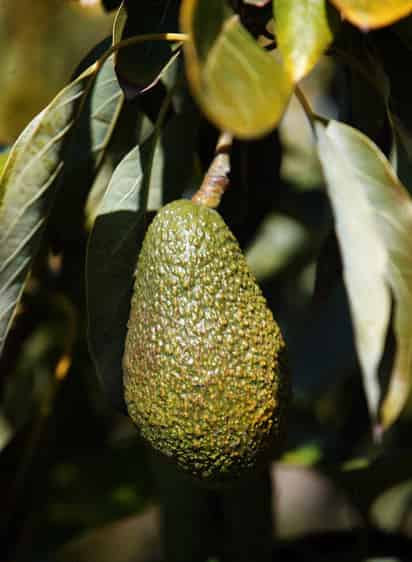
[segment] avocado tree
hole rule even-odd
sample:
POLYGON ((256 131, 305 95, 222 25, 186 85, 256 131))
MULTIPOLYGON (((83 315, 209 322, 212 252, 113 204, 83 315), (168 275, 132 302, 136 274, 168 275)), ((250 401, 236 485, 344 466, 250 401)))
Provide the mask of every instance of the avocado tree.
MULTIPOLYGON (((136 552, 135 560, 154 560, 157 555, 170 562, 293 560, 296 554, 317 561, 328 543, 345 560, 365 560, 381 556, 402 557, 409 550, 412 454, 409 450, 412 324, 412 121, 408 69, 412 54, 412 0, 162 0, 145 3, 127 0, 104 4, 115 12, 112 37, 97 45, 80 64, 71 82, 27 125, 10 150, 0 178, 0 363, 2 396, 0 438, 5 504, 0 530, 5 559, 23 559, 28 550, 45 549, 45 544, 30 537, 36 507, 57 482, 77 482, 67 455, 98 440, 127 482, 147 479, 134 466, 129 453, 113 449, 108 438, 112 422, 129 415, 153 448, 140 444, 137 455, 152 474, 162 507, 161 532, 162 554, 136 552), (273 507, 280 492, 273 477, 273 461, 316 467, 344 492, 355 514, 352 530, 310 543, 274 541, 273 507), (402 489, 401 514, 383 530, 376 515, 377 501, 386 491, 402 489), (71 383, 75 373, 91 372, 92 362, 105 397, 86 375, 71 383), (310 158, 299 153, 299 141, 310 131, 310 158), (217 384, 204 380, 213 371, 217 384), (33 497, 33 506, 27 510, 26 497, 33 497), (200 291, 186 290, 195 282, 200 291), (283 361, 283 338, 288 359, 283 361)), ((99 463, 79 470, 93 479, 100 470, 99 463)), ((54 550, 65 536, 49 545, 54 550)))

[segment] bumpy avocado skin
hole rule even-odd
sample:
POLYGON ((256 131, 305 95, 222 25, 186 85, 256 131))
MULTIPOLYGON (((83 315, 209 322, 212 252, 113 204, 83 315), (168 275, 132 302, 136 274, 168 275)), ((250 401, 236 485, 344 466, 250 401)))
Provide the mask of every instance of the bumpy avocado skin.
POLYGON ((277 325, 233 235, 217 212, 183 199, 169 204, 160 210, 147 231, 138 261, 123 362, 125 395, 129 415, 153 447, 174 460, 186 471, 207 481, 224 481, 251 469, 275 446, 283 428, 284 408, 288 393, 287 376, 283 371, 283 354, 285 345, 277 325))

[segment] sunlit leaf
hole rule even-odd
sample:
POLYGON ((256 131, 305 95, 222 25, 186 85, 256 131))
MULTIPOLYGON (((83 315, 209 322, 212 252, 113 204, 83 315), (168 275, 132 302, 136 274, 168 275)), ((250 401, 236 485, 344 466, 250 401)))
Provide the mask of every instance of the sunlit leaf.
MULTIPOLYGON (((70 191, 73 195, 73 178, 76 178, 76 182, 82 184, 90 182, 103 159, 124 103, 124 95, 118 83, 114 69, 113 55, 103 65, 96 78, 88 98, 82 109, 65 155, 65 167, 63 175, 64 181, 70 184, 70 191)), ((84 189, 90 187, 82 185, 84 189)))
POLYGON ((0 209, 0 353, 3 347, 8 332, 30 268, 32 257, 36 253, 40 239, 56 190, 56 180, 64 165, 61 152, 62 143, 73 124, 73 111, 78 101, 84 96, 96 69, 90 66, 80 77, 65 88, 58 95, 24 130, 13 147, 0 179, 0 192, 4 190, 3 200, 0 209))
POLYGON ((85 207, 86 219, 86 224, 90 227, 93 223, 100 204, 116 167, 120 162, 133 147, 144 142, 150 135, 153 131, 153 123, 141 110, 139 105, 126 103, 123 106, 107 146, 104 151, 103 158, 100 164, 89 193, 85 207))
POLYGON ((293 0, 273 0, 276 22, 276 36, 280 50, 285 60, 286 67, 292 79, 297 82, 313 68, 332 40, 333 36, 328 17, 326 0, 301 0, 297 2, 293 0))
MULTIPOLYGON (((114 45, 121 41, 122 36, 127 20, 127 11, 124 2, 122 1, 116 13, 113 24, 112 37, 112 44, 114 45)), ((119 53, 117 52, 115 55, 115 59, 117 59, 119 53)))
POLYGON ((374 143, 360 132, 344 124, 332 121, 327 127, 317 126, 319 152, 335 216, 336 228, 342 254, 345 282, 349 296, 359 357, 365 377, 365 385, 371 414, 376 417, 380 397, 377 370, 382 354, 389 321, 391 296, 394 300, 394 331, 396 339, 396 349, 389 387, 381 411, 382 424, 386 427, 395 421, 402 409, 408 396, 412 380, 412 318, 410 313, 412 306, 412 202, 408 193, 398 179, 386 158, 374 143))
POLYGON ((219 128, 227 130, 242 138, 251 138, 261 136, 277 125, 287 105, 292 89, 292 83, 283 65, 274 53, 270 53, 261 48, 240 22, 239 17, 235 15, 219 0, 184 0, 182 4, 181 21, 182 30, 190 35, 190 40, 184 43, 188 77, 197 100, 206 114, 219 128))
POLYGON ((89 105, 89 114, 88 133, 90 137, 91 150, 94 160, 95 166, 98 166, 110 139, 116 122, 124 102, 124 96, 122 91, 119 86, 114 70, 113 57, 110 57, 103 65, 97 77, 91 93, 89 105))
POLYGON ((364 30, 386 26, 411 13, 412 13, 412 0, 331 0, 341 12, 342 16, 364 30))

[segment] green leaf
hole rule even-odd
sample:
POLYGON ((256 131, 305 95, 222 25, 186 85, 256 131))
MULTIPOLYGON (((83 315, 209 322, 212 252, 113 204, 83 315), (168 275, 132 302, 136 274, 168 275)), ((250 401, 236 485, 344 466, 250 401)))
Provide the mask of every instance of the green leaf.
POLYGON ((341 15, 355 25, 364 30, 386 26, 391 24, 401 18, 406 16, 412 12, 412 0, 331 0, 336 6, 341 13, 341 15))
MULTIPOLYGON (((116 13, 113 24, 112 37, 112 45, 114 45, 121 41, 124 30, 127 20, 127 11, 124 2, 122 1, 116 13)), ((117 59, 119 53, 117 51, 115 54, 115 59, 117 59)))
POLYGON ((328 18, 328 13, 326 0, 301 0, 297 2, 293 0, 273 0, 276 23, 276 36, 280 50, 285 60, 285 66, 293 81, 297 82, 310 72, 333 39, 333 33, 328 18))
POLYGON ((73 112, 80 99, 84 96, 95 72, 93 65, 77 79, 61 91, 57 96, 41 113, 37 115, 21 134, 13 147, 0 179, 0 192, 5 191, 0 209, 0 351, 1 353, 30 268, 31 261, 37 250, 43 229, 49 213, 57 187, 56 180, 64 166, 61 151, 62 143, 74 124, 73 112))
POLYGON ((122 361, 123 349, 126 333, 134 271, 144 231, 144 220, 147 204, 150 170, 155 144, 153 135, 141 146, 136 146, 123 159, 115 170, 100 207, 89 239, 86 269, 86 283, 88 314, 88 334, 90 350, 98 374, 105 387, 108 396, 116 408, 124 409, 122 385, 122 361))
POLYGON ((319 155, 326 178, 328 193, 332 203, 344 267, 344 278, 349 296, 357 348, 364 375, 366 392, 372 417, 376 418, 380 397, 377 370, 382 354, 390 317, 391 295, 394 300, 394 330, 396 341, 396 350, 389 387, 381 409, 381 417, 384 427, 391 425, 399 415, 406 401, 411 387, 412 323, 410 312, 412 305, 412 202, 408 193, 396 176, 387 159, 373 142, 360 132, 344 124, 333 121, 326 128, 317 124, 319 155))
POLYGON ((76 171, 83 172, 86 163, 91 161, 92 169, 97 169, 104 155, 124 103, 124 95, 118 83, 114 68, 114 59, 112 55, 103 65, 97 75, 89 96, 83 107, 76 124, 65 158, 66 165, 64 175, 73 175, 76 171))
POLYGON ((104 151, 103 157, 99 165, 92 185, 89 192, 85 207, 86 219, 86 223, 90 228, 93 223, 104 194, 109 184, 114 171, 117 166, 130 150, 138 144, 142 144, 153 133, 153 123, 141 110, 139 104, 133 103, 125 103, 122 108, 109 142, 104 151))
MULTIPOLYGON (((112 55, 104 64, 98 74, 93 87, 88 105, 89 119, 87 124, 88 134, 90 138, 90 147, 94 162, 95 167, 98 167, 109 142, 119 115, 124 103, 124 95, 118 83, 116 75, 114 71, 114 61, 112 55)), ((84 131, 80 127, 79 136, 83 136, 84 131)), ((80 123, 83 123, 81 118, 80 123)))
POLYGON ((74 239, 78 236, 84 225, 84 202, 104 159, 114 131, 125 104, 124 95, 118 83, 114 70, 113 55, 103 65, 97 75, 89 96, 83 105, 75 126, 69 140, 65 145, 64 157, 65 165, 60 184, 59 193, 51 220, 53 231, 57 232, 60 240, 74 239))
POLYGON ((292 83, 282 63, 276 55, 262 49, 240 22, 239 17, 235 15, 219 0, 183 0, 181 14, 181 28, 191 37, 184 44, 188 77, 195 97, 210 120, 221 129, 227 130, 241 138, 251 138, 261 136, 276 126, 284 112, 293 88, 292 83))

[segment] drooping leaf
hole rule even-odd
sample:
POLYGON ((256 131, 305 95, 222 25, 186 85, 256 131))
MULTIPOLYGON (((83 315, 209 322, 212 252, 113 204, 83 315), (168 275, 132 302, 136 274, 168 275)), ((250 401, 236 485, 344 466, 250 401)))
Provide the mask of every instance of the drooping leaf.
POLYGON ((134 102, 124 104, 118 118, 109 142, 106 148, 89 192, 85 206, 86 222, 88 226, 92 225, 101 202, 115 169, 120 162, 132 148, 138 144, 142 144, 153 133, 153 123, 141 110, 140 104, 134 102))
POLYGON ((286 68, 293 81, 297 82, 314 67, 333 39, 333 34, 329 20, 326 0, 301 0, 297 2, 293 0, 273 0, 276 23, 276 36, 280 50, 285 60, 286 68))
POLYGON ((112 55, 102 66, 96 78, 87 101, 84 105, 80 114, 65 157, 66 163, 65 173, 75 174, 77 169, 84 168, 85 162, 91 159, 94 170, 98 167, 103 157, 124 103, 124 95, 118 83, 114 68, 114 59, 112 55))
MULTIPOLYGON (((121 40, 127 20, 127 11, 125 5, 123 1, 121 1, 115 16, 113 24, 112 37, 112 45, 118 44, 121 40)), ((115 52, 115 59, 118 59, 119 52, 115 52)))
MULTIPOLYGON (((85 121, 80 120, 80 124, 78 138, 90 137, 90 150, 94 160, 94 166, 98 167, 111 137, 114 128, 124 102, 124 96, 122 91, 119 86, 114 69, 114 64, 113 57, 110 57, 104 64, 98 74, 95 81, 88 105, 89 121, 86 125, 85 121)), ((81 158, 80 150, 77 150, 77 157, 81 158)))
POLYGON ((62 143, 74 124, 73 111, 81 98, 87 93, 87 89, 96 72, 93 65, 77 79, 61 91, 57 96, 24 130, 13 147, 0 179, 0 192, 5 191, 0 209, 0 354, 2 349, 27 277, 32 259, 37 250, 39 242, 57 188, 56 179, 63 168, 64 163, 61 152, 62 143))
POLYGON ((377 367, 382 356, 390 315, 391 294, 394 301, 394 330, 396 341, 396 351, 388 390, 381 409, 381 417, 384 427, 391 425, 399 415, 407 399, 412 381, 412 324, 410 312, 412 308, 412 202, 408 193, 396 176, 387 159, 373 142, 360 132, 344 124, 333 121, 326 128, 317 124, 319 155, 326 178, 328 191, 335 215, 336 229, 341 249, 346 287, 349 295, 357 348, 365 379, 365 386, 371 413, 375 418, 381 397, 377 377, 377 367))
POLYGON ((149 170, 144 168, 151 165, 155 144, 151 136, 142 147, 137 146, 126 155, 115 170, 100 207, 89 240, 86 270, 86 282, 88 313, 88 333, 90 350, 98 374, 112 403, 117 409, 124 410, 124 402, 122 390, 122 362, 123 348, 126 332, 134 270, 144 231, 144 220, 147 203, 149 170))
POLYGON ((261 136, 276 126, 280 119, 288 102, 292 89, 292 82, 279 58, 260 47, 255 40, 242 25, 239 18, 219 0, 184 0, 182 4, 181 17, 181 26, 183 31, 189 34, 189 40, 184 45, 188 77, 196 98, 205 113, 219 128, 227 130, 242 138, 251 138, 261 136))
POLYGON ((85 201, 104 158, 124 104, 124 95, 118 83, 114 70, 113 57, 109 57, 97 75, 89 96, 83 106, 64 152, 65 165, 60 184, 59 194, 51 221, 53 232, 58 233, 59 240, 75 239, 83 228, 84 220, 83 212, 85 201))
POLYGON ((336 6, 343 16, 357 26, 365 30, 381 27, 389 25, 412 12, 412 0, 331 0, 336 6))
MULTIPOLYGON (((178 53, 176 46, 164 41, 151 41, 134 45, 117 51, 115 59, 115 67, 119 82, 128 99, 132 99, 138 95, 154 86, 160 78, 162 72, 171 62, 178 53)), ((165 2, 150 2, 145 4, 124 0, 121 5, 116 15, 113 30, 113 43, 135 36, 149 33, 178 32, 178 14, 179 2, 172 0, 165 2)))

